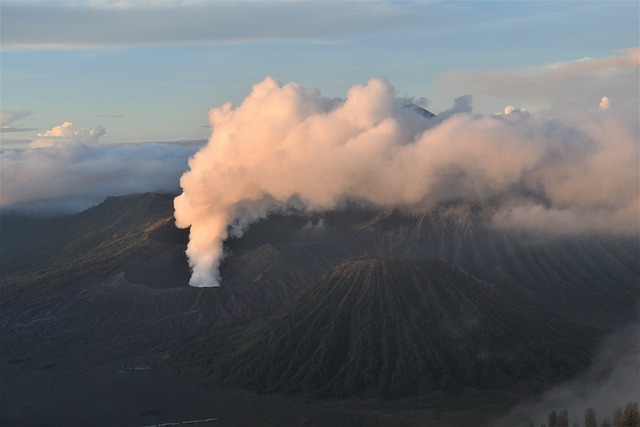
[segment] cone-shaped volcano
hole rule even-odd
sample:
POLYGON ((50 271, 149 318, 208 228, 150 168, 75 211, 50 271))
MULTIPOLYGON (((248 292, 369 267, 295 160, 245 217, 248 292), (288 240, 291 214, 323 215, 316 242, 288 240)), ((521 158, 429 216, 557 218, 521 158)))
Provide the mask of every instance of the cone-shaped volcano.
POLYGON ((319 395, 343 396, 356 395, 400 396, 463 387, 498 387, 529 379, 559 379, 587 362, 584 353, 574 345, 574 332, 553 319, 540 317, 515 304, 492 286, 440 261, 431 259, 412 260, 381 258, 366 258, 343 262, 328 273, 313 287, 295 298, 274 316, 246 326, 217 332, 203 340, 203 346, 198 353, 209 362, 202 366, 203 360, 190 354, 188 364, 210 380, 251 387, 258 390, 290 393, 304 391, 319 395))

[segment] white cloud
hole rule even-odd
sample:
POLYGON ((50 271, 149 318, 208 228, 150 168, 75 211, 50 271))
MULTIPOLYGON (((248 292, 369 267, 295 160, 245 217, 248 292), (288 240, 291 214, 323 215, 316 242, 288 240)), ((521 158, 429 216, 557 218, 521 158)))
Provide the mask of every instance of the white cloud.
POLYGON ((474 71, 460 71, 445 73, 437 81, 442 88, 454 89, 459 92, 471 93, 475 96, 489 95, 509 101, 516 100, 522 104, 548 107, 560 105, 584 106, 589 105, 596 106, 603 93, 607 93, 609 98, 615 99, 618 107, 638 111, 640 87, 640 48, 636 47, 623 50, 617 55, 603 58, 583 58, 578 60, 523 68, 474 71))
POLYGON ((25 127, 19 123, 25 118, 27 117, 32 113, 29 111, 12 111, 4 110, 0 112, 0 132, 4 133, 7 132, 21 132, 33 130, 32 128, 25 127))
POLYGON ((141 143, 108 145, 104 144, 62 144, 38 149, 8 150, 0 151, 0 207, 6 209, 52 211, 78 211, 96 204, 110 196, 141 192, 179 192, 179 177, 187 167, 187 160, 202 144, 186 143, 141 143))
POLYGON ((99 138, 105 134, 106 130, 101 126, 97 126, 91 129, 79 128, 75 126, 70 122, 64 122, 64 123, 49 130, 42 133, 38 133, 29 146, 31 148, 37 148, 48 147, 60 144, 66 144, 70 143, 81 144, 93 144, 97 143, 99 138))
POLYGON ((196 1, 158 1, 150 2, 128 1, 119 2, 103 1, 84 2, 63 0, 54 2, 38 0, 29 2, 5 0, 2 4, 2 50, 36 49, 84 49, 89 48, 145 46, 167 44, 196 44, 242 42, 258 40, 291 40, 334 41, 352 37, 363 32, 375 32, 420 25, 421 21, 411 11, 412 6, 385 1, 349 2, 287 1, 236 1, 232 2, 196 1))

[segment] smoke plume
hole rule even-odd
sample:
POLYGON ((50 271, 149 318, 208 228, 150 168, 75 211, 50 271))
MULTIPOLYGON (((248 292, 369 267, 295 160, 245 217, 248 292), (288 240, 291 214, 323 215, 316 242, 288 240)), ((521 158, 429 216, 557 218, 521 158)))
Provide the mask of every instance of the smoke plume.
POLYGON ((255 85, 249 95, 235 108, 229 103, 210 111, 209 120, 213 130, 208 144, 189 160, 189 169, 179 181, 184 192, 175 200, 175 213, 178 227, 191 227, 187 252, 193 272, 191 286, 217 286, 220 282, 218 267, 224 254, 223 243, 228 237, 239 237, 250 223, 274 211, 294 205, 312 210, 333 208, 348 198, 363 199, 381 206, 427 207, 451 200, 491 201, 499 205, 493 221, 501 227, 522 227, 553 232, 614 231, 638 231, 638 119, 635 115, 591 105, 582 110, 547 111, 535 114, 509 107, 509 114, 485 116, 471 114, 471 97, 459 97, 452 108, 431 119, 417 113, 411 99, 399 97, 387 81, 375 77, 366 84, 351 87, 345 99, 331 99, 296 83, 282 84, 270 77, 255 85))

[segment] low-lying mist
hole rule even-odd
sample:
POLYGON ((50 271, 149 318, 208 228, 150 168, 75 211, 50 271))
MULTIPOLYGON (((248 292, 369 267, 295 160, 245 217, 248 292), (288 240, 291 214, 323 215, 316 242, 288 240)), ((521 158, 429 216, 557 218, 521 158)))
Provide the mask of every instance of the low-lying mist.
POLYGON ((15 211, 42 214, 77 212, 102 202, 106 197, 141 192, 164 192, 177 194, 180 189, 178 184, 180 176, 187 167, 187 159, 201 147, 202 143, 147 143, 125 144, 94 144, 72 141, 66 141, 55 145, 12 150, 3 150, 0 154, 0 176, 2 183, 0 195, 0 207, 5 211, 15 211))
POLYGON ((517 425, 525 426, 532 422, 537 426, 546 423, 548 414, 553 411, 567 410, 572 423, 576 421, 582 425, 587 408, 594 409, 600 425, 606 418, 611 424, 613 411, 631 402, 640 402, 640 323, 635 322, 617 331, 605 339, 596 353, 589 369, 575 379, 555 387, 544 393, 538 401, 518 406, 510 413, 496 423, 493 427, 505 427, 517 425))

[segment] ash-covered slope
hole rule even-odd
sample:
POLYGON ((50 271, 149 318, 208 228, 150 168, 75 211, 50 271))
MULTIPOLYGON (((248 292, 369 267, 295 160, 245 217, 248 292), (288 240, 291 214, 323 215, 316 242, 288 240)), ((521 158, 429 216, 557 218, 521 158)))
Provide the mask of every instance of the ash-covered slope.
POLYGON ((223 330, 202 337, 200 347, 194 352, 194 345, 177 357, 185 374, 215 383, 220 381, 265 392, 303 392, 323 396, 342 396, 367 395, 393 397, 466 387, 483 388, 498 388, 529 380, 559 380, 584 367, 588 361, 587 340, 584 332, 560 322, 552 316, 532 312, 520 306, 491 284, 479 281, 466 273, 435 259, 362 258, 343 262, 330 271, 315 285, 292 300, 274 316, 238 328, 223 330))
MULTIPOLYGON (((174 341, 187 341, 193 336, 209 329, 245 321, 271 313, 296 292, 286 275, 271 278, 269 284, 244 282, 245 286, 214 289, 199 289, 188 287, 189 271, 185 251, 188 231, 176 229, 173 222, 173 195, 148 193, 109 198, 99 205, 78 214, 62 217, 27 217, 7 214, 1 218, 0 258, 3 262, 0 277, 0 347, 1 361, 28 358, 35 364, 60 356, 79 355, 89 363, 125 348, 132 352, 155 347, 170 347, 174 341)), ((255 272, 272 267, 264 262, 248 270, 255 272)))
MULTIPOLYGON (((0 217, 2 240, 0 247, 0 263, 2 275, 17 274, 51 267, 58 268, 62 265, 67 265, 71 259, 79 260, 89 253, 102 253, 95 258, 107 258, 119 249, 124 251, 144 241, 145 234, 171 221, 173 196, 168 194, 146 193, 116 197, 109 197, 102 203, 78 214, 58 217, 32 217, 15 214, 5 214, 0 217)), ((176 239, 186 241, 187 234, 183 233, 176 239)), ((94 268, 99 264, 100 259, 92 260, 94 268)))
MULTIPOLYGON (((188 232, 174 228, 172 195, 141 194, 112 198, 80 214, 54 218, 34 218, 0 215, 0 403, 5 422, 32 419, 34 425, 67 423, 71 414, 86 414, 85 418, 72 418, 79 424, 93 424, 101 406, 109 414, 115 410, 110 396, 99 397, 82 392, 85 385, 100 391, 111 375, 86 377, 86 373, 134 355, 167 368, 169 359, 192 379, 252 385, 255 389, 284 391, 305 390, 315 394, 396 396, 464 386, 499 387, 518 378, 558 378, 581 369, 594 350, 593 342, 636 316, 640 292, 640 241, 637 235, 582 235, 548 236, 496 228, 487 219, 487 208, 460 203, 423 211, 381 210, 355 205, 328 212, 275 214, 251 226, 242 238, 225 242, 229 255, 221 266, 222 288, 188 288, 189 267, 184 253, 188 232), (359 257, 382 263, 378 280, 368 280, 363 268, 345 260, 359 257), (411 283, 418 278, 427 279, 396 295, 391 283, 411 283), (436 261, 415 261, 434 257, 469 273, 465 274, 446 265, 441 275, 436 261), (443 276, 460 283, 441 287, 431 278, 443 276), (475 327, 468 312, 488 325, 486 333, 475 327), (264 351, 267 363, 247 350, 264 351), (523 335, 504 342, 520 328, 523 335), (64 406, 50 397, 64 395, 64 406), (440 297, 418 299, 419 292, 440 297), (437 326, 429 313, 439 313, 437 326), (361 372, 361 380, 346 371, 361 372), (478 353, 484 344, 492 351, 478 353), (335 282, 335 291, 329 291, 330 280, 335 282), (232 353, 221 353, 226 344, 232 353)), ((134 390, 124 386, 116 392, 129 405, 120 409, 119 421, 131 416, 129 409, 139 404, 134 390)), ((178 401, 160 408, 164 416, 185 412, 178 401)), ((150 423, 137 418, 111 425, 140 425, 150 423)), ((141 379, 137 386, 154 388, 141 379)), ((148 407, 140 407, 137 413, 147 414, 148 407)))
MULTIPOLYGON (((495 291, 542 319, 558 319, 602 336, 636 315, 640 292, 640 250, 638 236, 544 236, 496 228, 487 221, 484 208, 460 204, 426 211, 378 210, 356 206, 330 212, 275 214, 251 227, 242 238, 226 242, 230 255, 222 263, 222 288, 188 288, 189 269, 184 252, 188 232, 174 228, 172 195, 144 194, 110 198, 100 205, 79 214, 61 218, 35 219, 2 216, 0 246, 1 257, 0 348, 5 358, 19 360, 27 356, 36 364, 60 354, 77 354, 86 359, 99 358, 116 349, 144 350, 161 349, 172 350, 174 346, 190 348, 191 340, 203 333, 269 316, 340 263, 355 257, 437 258, 497 287, 495 291)), ((399 335, 413 328, 411 321, 398 326, 399 335)), ((210 356, 194 352, 194 360, 203 361, 210 356)))
POLYGON ((463 269, 479 279, 493 283, 525 307, 562 316, 568 321, 610 332, 612 327, 635 316, 640 295, 640 247, 637 235, 568 234, 554 235, 499 228, 490 221, 490 208, 461 203, 428 210, 407 211, 399 209, 384 211, 354 207, 323 213, 275 215, 253 225, 241 239, 226 242, 232 255, 224 261, 221 268, 223 287, 246 282, 250 265, 259 251, 272 257, 273 267, 250 279, 264 284, 284 274, 300 283, 311 283, 339 263, 350 258, 367 256, 420 258, 425 257, 436 258, 463 269))
POLYGON ((422 258, 438 258, 496 286, 526 308, 564 317, 567 322, 583 324, 606 333, 635 314, 640 294, 640 250, 637 236, 570 235, 553 237, 496 228, 487 221, 483 208, 460 204, 426 211, 378 210, 356 206, 330 212, 277 214, 253 225, 242 238, 226 242, 230 255, 222 264, 222 289, 194 289, 187 286, 189 270, 184 253, 188 231, 176 229, 173 223, 173 199, 172 195, 144 194, 109 198, 103 203, 80 214, 59 218, 39 219, 2 216, 0 244, 2 307, 5 337, 18 336, 35 342, 43 336, 65 347, 57 335, 70 336, 64 325, 87 326, 86 318, 99 317, 101 329, 123 328, 123 319, 131 319, 131 327, 160 337, 166 329, 160 319, 172 318, 194 331, 242 322, 270 314, 344 260, 364 256, 422 258), (28 325, 48 333, 14 332, 15 325, 28 325))

